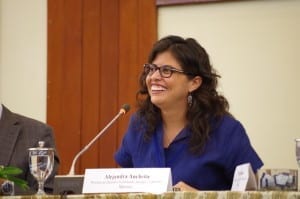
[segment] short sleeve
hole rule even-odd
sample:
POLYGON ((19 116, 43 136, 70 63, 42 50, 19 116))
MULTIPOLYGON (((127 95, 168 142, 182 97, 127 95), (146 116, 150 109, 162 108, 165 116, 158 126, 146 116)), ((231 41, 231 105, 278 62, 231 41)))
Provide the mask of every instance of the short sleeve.
POLYGON ((263 162, 262 161, 251 144, 248 135, 247 135, 245 130, 241 123, 237 121, 235 121, 235 123, 232 127, 229 133, 225 136, 225 140, 226 140, 224 144, 227 145, 224 156, 227 157, 227 175, 232 176, 233 176, 236 166, 237 166, 244 163, 250 163, 253 170, 256 173, 257 170, 263 166, 263 162))

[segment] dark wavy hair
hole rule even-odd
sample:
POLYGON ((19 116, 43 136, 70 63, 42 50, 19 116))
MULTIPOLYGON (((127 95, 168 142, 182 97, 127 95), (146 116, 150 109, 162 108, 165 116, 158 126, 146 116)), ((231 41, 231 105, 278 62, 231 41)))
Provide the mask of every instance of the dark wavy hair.
MULTIPOLYGON (((212 124, 217 124, 224 115, 228 115, 232 116, 229 112, 229 104, 226 98, 218 93, 216 89, 218 84, 218 78, 220 77, 210 63, 208 55, 206 51, 195 39, 191 38, 183 39, 182 37, 170 35, 161 39, 155 43, 148 57, 148 63, 152 63, 158 54, 168 51, 170 52, 181 66, 184 71, 190 74, 196 74, 188 76, 189 80, 199 75, 202 79, 202 83, 200 87, 192 92, 193 101, 191 106, 188 110, 186 115, 188 123, 187 126, 191 131, 192 133, 189 145, 190 151, 194 153, 201 153, 213 129, 218 126, 212 126, 212 124)), ((137 94, 137 102, 138 110, 137 115, 144 119, 147 123, 146 133, 145 134, 145 139, 150 139, 157 125, 161 120, 161 114, 160 109, 153 104, 150 99, 146 84, 146 75, 143 71, 139 80, 140 88, 137 94)))

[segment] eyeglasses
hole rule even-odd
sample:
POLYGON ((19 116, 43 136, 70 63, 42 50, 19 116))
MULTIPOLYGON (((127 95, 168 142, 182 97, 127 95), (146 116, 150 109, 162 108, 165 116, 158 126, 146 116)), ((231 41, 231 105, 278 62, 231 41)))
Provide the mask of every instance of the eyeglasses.
POLYGON ((144 71, 146 74, 151 76, 154 73, 158 70, 159 70, 159 74, 164 78, 169 78, 175 72, 184 74, 188 75, 192 75, 193 74, 187 73, 185 71, 177 69, 169 65, 164 65, 160 67, 154 64, 144 64, 144 71))

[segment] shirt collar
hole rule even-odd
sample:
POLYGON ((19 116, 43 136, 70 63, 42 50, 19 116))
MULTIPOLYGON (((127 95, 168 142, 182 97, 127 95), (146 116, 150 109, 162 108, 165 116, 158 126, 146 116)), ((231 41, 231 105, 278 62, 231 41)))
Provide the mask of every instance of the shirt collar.
MULTIPOLYGON (((178 134, 172 142, 177 141, 183 139, 184 139, 191 136, 191 131, 188 127, 184 127, 178 134)), ((156 131, 156 133, 160 136, 158 137, 162 142, 163 138, 163 126, 162 122, 161 122, 158 127, 156 131)))

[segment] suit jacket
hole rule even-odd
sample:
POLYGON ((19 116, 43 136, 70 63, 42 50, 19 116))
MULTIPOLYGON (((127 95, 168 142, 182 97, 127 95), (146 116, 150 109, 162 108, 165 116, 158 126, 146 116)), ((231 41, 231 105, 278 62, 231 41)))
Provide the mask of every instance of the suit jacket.
MULTIPOLYGON (((24 191, 19 188, 20 187, 15 186, 15 195, 24 194, 31 194, 36 192, 37 188, 37 182, 35 178, 31 175, 29 167, 29 162, 28 149, 31 148, 37 147, 39 141, 45 141, 45 147, 54 148, 55 150, 55 142, 53 132, 51 127, 44 123, 12 112, 2 105, 3 107, 2 115, 0 121, 0 165, 9 166, 14 166, 19 168, 23 170, 23 173, 17 177, 21 178, 27 181, 29 186, 30 186, 30 190, 24 191)), ((55 153, 54 164, 54 168, 52 173, 46 181, 45 186, 45 191, 49 193, 53 192, 53 187, 54 177, 58 170, 59 158, 56 151, 55 153)))

